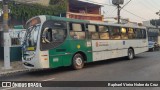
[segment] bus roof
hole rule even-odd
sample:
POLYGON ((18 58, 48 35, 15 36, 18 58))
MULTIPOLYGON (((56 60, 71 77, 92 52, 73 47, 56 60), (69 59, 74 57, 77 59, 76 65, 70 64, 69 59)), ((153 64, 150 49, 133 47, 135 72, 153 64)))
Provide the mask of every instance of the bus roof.
POLYGON ((117 24, 112 24, 104 22, 94 21, 83 20, 75 19, 68 18, 64 17, 60 17, 48 15, 43 15, 41 16, 46 16, 47 20, 57 20, 69 22, 83 23, 93 24, 100 25, 114 26, 124 27, 133 28, 139 28, 146 29, 146 27, 142 26, 135 26, 131 25, 117 24))
POLYGON ((89 21, 85 20, 73 19, 69 18, 61 17, 54 16, 46 15, 47 19, 52 20, 58 20, 62 21, 71 22, 84 23, 89 23, 89 21))
POLYGON ((145 29, 147 27, 143 26, 136 26, 124 24, 114 24, 102 22, 98 22, 92 21, 89 23, 100 25, 115 26, 123 27, 134 28, 140 28, 145 29))
POLYGON ((115 26, 124 27, 138 28, 146 29, 145 28, 147 27, 141 26, 136 26, 130 25, 116 24, 111 24, 103 22, 96 21, 92 21, 84 20, 74 19, 62 17, 51 16, 47 15, 47 18, 50 19, 58 20, 70 22, 84 23, 94 24, 101 25, 115 26))

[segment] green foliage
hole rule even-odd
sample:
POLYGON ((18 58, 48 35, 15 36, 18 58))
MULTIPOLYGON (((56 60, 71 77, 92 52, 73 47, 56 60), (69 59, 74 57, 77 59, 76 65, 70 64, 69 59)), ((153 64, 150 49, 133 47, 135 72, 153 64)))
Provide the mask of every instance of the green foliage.
POLYGON ((66 0, 50 0, 50 5, 60 4, 62 2, 68 1, 66 0))
MULTIPOLYGON (((11 2, 9 3, 9 7, 11 10, 11 16, 19 20, 20 19, 24 21, 26 21, 31 18, 38 15, 53 15, 55 16, 66 13, 67 5, 67 0, 58 0, 59 1, 55 4, 50 5, 48 6, 44 6, 37 4, 25 4, 23 3, 19 4, 15 4, 15 2, 11 2)), ((55 1, 54 3, 57 1, 57 0, 52 0, 50 1, 55 1)), ((0 4, 0 5, 2 8, 2 4, 0 4)))

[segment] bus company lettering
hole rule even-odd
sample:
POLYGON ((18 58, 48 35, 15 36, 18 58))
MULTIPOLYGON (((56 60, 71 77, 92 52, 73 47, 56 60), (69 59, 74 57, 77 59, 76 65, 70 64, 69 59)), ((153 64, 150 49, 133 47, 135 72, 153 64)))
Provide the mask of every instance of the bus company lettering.
POLYGON ((108 46, 110 45, 106 42, 96 42, 96 47, 104 46, 108 46))
POLYGON ((11 87, 42 87, 42 84, 40 83, 19 83, 13 82, 11 85, 11 87))
POLYGON ((96 43, 96 47, 99 47, 99 43, 97 41, 96 43))
POLYGON ((60 60, 57 58, 53 58, 53 62, 58 62, 60 60))
POLYGON ((91 47, 91 45, 92 47, 91 42, 87 42, 87 47, 91 47))

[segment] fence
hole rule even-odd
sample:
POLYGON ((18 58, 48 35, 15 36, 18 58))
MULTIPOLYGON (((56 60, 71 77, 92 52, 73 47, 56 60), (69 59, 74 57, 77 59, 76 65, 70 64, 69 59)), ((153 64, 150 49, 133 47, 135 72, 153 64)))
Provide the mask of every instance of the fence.
POLYGON ((20 30, 16 29, 18 30, 15 29, 14 30, 10 30, 9 32, 11 40, 11 47, 21 46, 24 40, 26 30, 24 29, 20 30))
MULTIPOLYGON (((21 47, 22 49, 22 44, 24 40, 26 30, 24 29, 16 29, 12 30, 9 30, 10 39, 11 43, 10 52, 10 57, 11 61, 17 61, 21 60, 22 54, 21 47)), ((0 59, 2 59, 2 61, 4 57, 2 56, 4 56, 4 52, 3 45, 4 47, 3 35, 3 31, 0 32, 0 38, 1 36, 0 41, 0 45, 1 43, 0 50, 0 59)))

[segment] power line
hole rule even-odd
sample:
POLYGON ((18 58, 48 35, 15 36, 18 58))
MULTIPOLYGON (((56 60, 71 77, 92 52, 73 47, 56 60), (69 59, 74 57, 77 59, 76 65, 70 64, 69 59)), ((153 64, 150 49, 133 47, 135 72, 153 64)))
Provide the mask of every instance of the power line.
MULTIPOLYGON (((131 0, 127 2, 120 10, 122 9, 131 2, 131 0)), ((111 13, 113 14, 117 9, 116 7, 111 13)), ((110 0, 108 1, 111 2, 110 0)), ((111 15, 111 14, 110 13, 110 15, 111 15)))
MULTIPOLYGON (((156 12, 152 10, 149 6, 142 2, 138 2, 144 5, 141 5, 146 8, 149 8, 146 10, 150 10, 152 12, 156 12)), ((146 0, 146 1, 147 1, 148 0, 146 0)))
MULTIPOLYGON (((116 6, 111 4, 106 4, 93 1, 89 0, 84 0, 90 3, 95 3, 105 6, 109 6, 116 7, 116 6)), ((117 9, 118 8, 114 9, 112 13, 117 9)), ((110 3, 112 2, 109 0, 110 3)))
POLYGON ((133 13, 125 9, 121 9, 139 18, 144 20, 148 20, 144 18, 133 13))
MULTIPOLYGON (((159 3, 155 2, 155 0, 152 0, 153 5, 157 4, 155 5, 159 6, 160 5, 159 3)), ((159 7, 157 8, 160 9, 159 7)))
POLYGON ((118 8, 113 9, 112 13, 111 11, 110 13, 112 14, 109 15, 112 15, 117 9, 118 8))
POLYGON ((123 7, 121 7, 120 11, 122 9, 132 1, 133 0, 128 1, 123 7))
MULTIPOLYGON (((122 10, 123 10, 139 18, 143 20, 148 20, 144 18, 131 12, 123 8, 122 10)), ((94 2, 96 1, 85 0, 92 3, 94 3, 101 4, 101 5, 114 6, 115 8, 115 5, 104 4, 105 3, 102 4, 103 3, 94 2)))
POLYGON ((154 0, 150 0, 148 1, 148 0, 146 0, 150 4, 150 6, 152 6, 152 8, 159 10, 160 8, 159 7, 158 8, 154 5, 158 3, 153 3, 154 2, 154 0), (151 1, 151 2, 150 2, 151 1))

